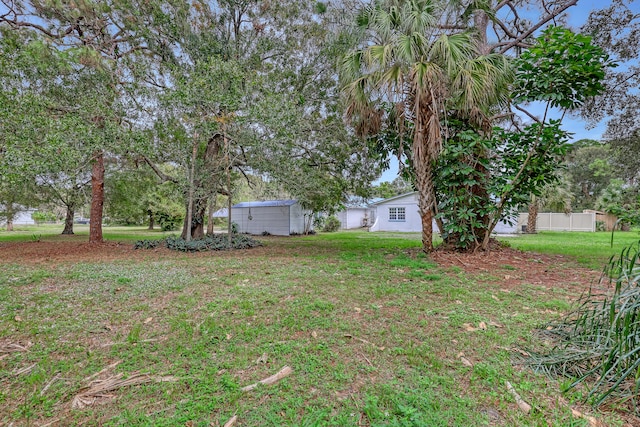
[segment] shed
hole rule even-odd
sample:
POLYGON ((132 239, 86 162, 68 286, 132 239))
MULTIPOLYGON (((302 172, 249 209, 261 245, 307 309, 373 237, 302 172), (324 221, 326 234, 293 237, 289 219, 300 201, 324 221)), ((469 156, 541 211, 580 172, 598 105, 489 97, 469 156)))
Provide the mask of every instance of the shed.
POLYGON ((259 201, 243 202, 232 206, 231 217, 231 221, 237 224, 239 233, 246 233, 256 235, 267 233, 274 235, 288 236, 294 234, 303 234, 305 231, 305 219, 310 219, 312 212, 304 210, 297 200, 270 200, 268 201, 259 201))

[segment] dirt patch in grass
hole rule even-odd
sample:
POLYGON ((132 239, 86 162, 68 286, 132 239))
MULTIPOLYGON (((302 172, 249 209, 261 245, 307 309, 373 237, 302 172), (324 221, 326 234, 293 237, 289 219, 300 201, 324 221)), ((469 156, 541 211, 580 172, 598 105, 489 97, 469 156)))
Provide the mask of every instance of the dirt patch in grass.
POLYGON ((460 269, 466 273, 486 276, 482 281, 491 282, 499 282, 501 289, 510 290, 517 288, 524 284, 533 285, 549 288, 561 287, 569 291, 574 291, 578 294, 589 286, 597 283, 601 272, 578 266, 575 260, 561 255, 550 255, 524 252, 510 248, 502 248, 487 253, 465 254, 450 252, 435 252, 430 256, 441 268, 460 269))

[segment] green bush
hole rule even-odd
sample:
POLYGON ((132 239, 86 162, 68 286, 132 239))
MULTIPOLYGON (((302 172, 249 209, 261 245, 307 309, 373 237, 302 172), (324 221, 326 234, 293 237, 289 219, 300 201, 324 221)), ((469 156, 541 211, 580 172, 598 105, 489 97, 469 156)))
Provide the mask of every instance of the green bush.
POLYGON ((218 235, 208 236, 206 238, 187 241, 177 236, 171 236, 158 240, 142 240, 135 242, 134 249, 152 249, 163 246, 171 250, 186 252, 196 252, 235 249, 247 249, 263 245, 258 241, 246 235, 233 235, 230 246, 227 235, 217 234, 218 235))
POLYGON ((172 210, 160 211, 155 213, 155 218, 160 226, 162 231, 173 231, 178 229, 182 225, 184 218, 184 214, 183 210, 179 209, 174 209, 172 210))
POLYGON ((322 226, 322 231, 325 232, 334 232, 340 229, 341 224, 337 217, 335 216, 331 216, 326 219, 323 228, 322 226))
POLYGON ((596 406, 613 397, 618 398, 622 402, 630 402, 638 413, 638 397, 640 389, 640 241, 638 243, 624 249, 619 257, 611 259, 605 269, 597 287, 593 287, 578 301, 576 309, 561 321, 550 325, 544 329, 544 334, 550 336, 556 346, 549 352, 541 355, 533 354, 529 362, 532 366, 549 374, 566 376, 572 379, 567 389, 571 389, 581 384, 586 386, 586 399, 596 406))
POLYGON ((55 222, 57 219, 55 214, 51 212, 37 211, 33 212, 31 216, 34 221, 38 224, 48 222, 55 222))

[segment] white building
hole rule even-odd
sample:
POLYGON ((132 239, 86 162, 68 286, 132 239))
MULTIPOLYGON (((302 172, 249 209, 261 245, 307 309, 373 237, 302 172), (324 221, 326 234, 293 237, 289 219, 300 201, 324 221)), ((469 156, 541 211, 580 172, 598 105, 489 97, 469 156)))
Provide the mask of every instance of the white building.
MULTIPOLYGON (((412 232, 422 232, 422 224, 418 206, 418 192, 412 192, 380 201, 372 204, 376 209, 376 218, 374 224, 370 227, 370 231, 389 231, 412 232)), ((437 228, 434 221, 434 230, 437 230, 437 228)))
MULTIPOLYGON (((36 223, 32 216, 33 213, 36 212, 36 209, 27 209, 18 211, 13 220, 13 225, 35 225, 36 223)), ((0 218, 0 226, 6 226, 6 218, 0 218)), ((0 211, 4 208, 0 205, 0 211)))
MULTIPOLYGON (((380 201, 372 204, 376 209, 375 215, 376 219, 369 231, 387 231, 418 232, 422 232, 422 221, 419 213, 418 202, 418 192, 412 192, 380 201)), ((515 219, 513 219, 514 224, 510 224, 505 220, 500 221, 494 230, 494 233, 517 233, 517 225, 515 219)), ((433 231, 439 233, 439 229, 435 220, 433 220, 433 231)))
POLYGON ((336 216, 341 224, 341 229, 354 229, 368 227, 374 223, 376 210, 375 208, 365 207, 347 207, 346 209, 336 213, 336 216))
POLYGON ((261 201, 243 202, 232 206, 231 213, 231 221, 237 224, 239 233, 246 233, 256 235, 267 233, 274 235, 288 236, 292 234, 303 234, 305 231, 305 221, 309 221, 311 216, 311 212, 304 210, 300 204, 295 200, 271 200, 269 201, 261 201))

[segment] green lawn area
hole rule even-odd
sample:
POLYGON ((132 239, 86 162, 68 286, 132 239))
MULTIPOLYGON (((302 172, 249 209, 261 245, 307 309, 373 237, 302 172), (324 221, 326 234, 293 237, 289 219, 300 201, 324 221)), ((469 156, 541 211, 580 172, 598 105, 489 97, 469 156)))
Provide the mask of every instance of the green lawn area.
POLYGON ((503 238, 502 240, 508 242, 512 247, 526 251, 551 254, 560 254, 570 256, 584 266, 599 270, 605 265, 611 256, 620 254, 621 250, 625 247, 640 241, 640 231, 635 230, 628 232, 615 232, 613 238, 613 247, 611 243, 611 232, 580 233, 560 232, 541 232, 537 234, 525 234, 515 237, 503 238))
MULTIPOLYGON (((440 267, 419 253, 419 234, 349 232, 290 238, 266 237, 262 248, 233 252, 187 254, 162 251, 131 251, 129 255, 107 261, 85 255, 82 260, 8 262, 0 258, 0 425, 73 425, 220 426, 237 414, 237 426, 588 426, 587 421, 573 418, 569 405, 595 415, 609 425, 623 425, 620 417, 613 410, 600 415, 579 403, 577 394, 562 396, 560 383, 512 363, 518 360, 518 349, 538 348, 544 344, 532 336, 534 328, 562 315, 578 295, 574 289, 527 283, 505 290, 499 280, 515 271, 466 273, 459 267, 440 267), (86 393, 93 380, 115 379, 131 379, 132 384, 103 391, 96 397, 86 393), (292 374, 272 385, 262 385, 248 392, 241 388, 274 374, 286 366, 292 367, 292 374), (519 410, 506 386, 507 381, 536 409, 528 415, 519 410), (72 408, 76 397, 87 406, 72 408)), ((79 226, 79 236, 61 238, 51 226, 0 234, 2 247, 14 240, 32 241, 86 241, 87 226, 79 226)), ((163 235, 140 228, 104 228, 106 240, 127 241, 163 235)), ((535 248, 535 239, 546 239, 546 233, 509 240, 514 247, 535 248)), ((578 246, 584 236, 551 233, 548 240, 577 240, 570 247, 578 246)), ((584 244, 589 258, 609 257, 584 244)))

